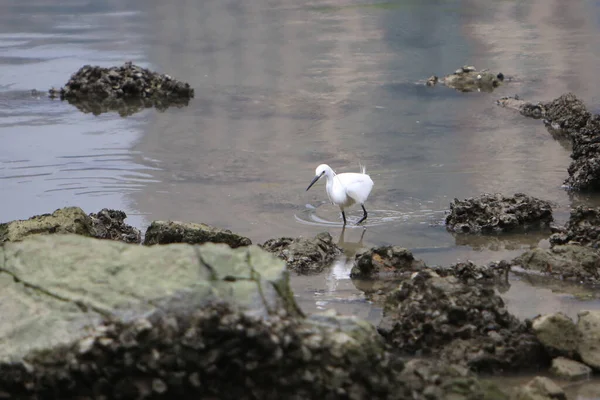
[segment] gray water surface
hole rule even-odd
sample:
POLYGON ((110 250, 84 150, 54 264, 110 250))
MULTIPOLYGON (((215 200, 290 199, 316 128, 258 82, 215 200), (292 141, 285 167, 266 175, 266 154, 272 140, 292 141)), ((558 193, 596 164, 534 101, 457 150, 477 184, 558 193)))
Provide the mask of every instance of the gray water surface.
MULTIPOLYGON (((46 0, 0 3, 0 221, 25 218, 73 204, 90 213, 105 207, 125 210, 129 223, 143 229, 153 220, 166 219, 209 223, 251 237, 256 244, 277 236, 310 236, 327 229, 337 240, 342 230, 338 209, 328 204, 322 183, 305 192, 318 164, 327 162, 338 172, 357 171, 361 161, 376 184, 367 205, 370 214, 362 244, 366 246, 393 244, 408 247, 428 263, 445 265, 464 259, 484 263, 514 256, 531 247, 545 244, 541 235, 465 239, 448 234, 443 225, 444 213, 453 198, 465 198, 486 192, 525 193, 553 202, 558 224, 567 220, 572 200, 562 186, 570 160, 569 151, 551 137, 540 121, 530 120, 495 105, 496 98, 517 94, 532 101, 549 100, 571 90, 596 112, 600 103, 597 73, 600 57, 600 6, 592 0, 509 2, 410 0, 386 2, 279 0, 225 1, 220 0, 163 2, 135 0, 96 2, 46 0), (118 65, 128 60, 189 82, 197 94, 187 107, 158 111, 150 108, 125 119, 112 112, 98 116, 81 113, 72 105, 29 92, 63 86, 71 74, 85 64, 118 65), (459 93, 444 87, 427 87, 418 83, 433 74, 444 75, 465 64, 501 72, 513 79, 492 93, 459 93)), ((292 278, 295 292, 306 311, 333 308, 377 322, 381 311, 369 303, 347 277, 349 265, 342 260, 321 276, 292 278)), ((561 310, 574 317, 581 308, 600 308, 598 301, 584 301, 565 287, 548 288, 514 275, 510 291, 503 294, 511 311, 522 317, 561 310)), ((343 242, 351 260, 363 229, 348 228, 343 242)), ((349 220, 355 220, 362 214, 357 208, 349 210, 349 220)), ((597 203, 597 199, 578 198, 582 203, 597 203)))

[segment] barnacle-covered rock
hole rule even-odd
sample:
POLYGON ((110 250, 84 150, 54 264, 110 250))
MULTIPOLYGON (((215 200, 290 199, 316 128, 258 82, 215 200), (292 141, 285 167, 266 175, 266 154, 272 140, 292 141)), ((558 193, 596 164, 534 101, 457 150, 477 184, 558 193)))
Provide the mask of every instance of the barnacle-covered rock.
POLYGON ((113 110, 117 111, 123 116, 130 115, 147 107, 155 107, 160 110, 173 106, 181 107, 187 105, 190 99, 194 97, 194 90, 189 84, 177 80, 168 75, 154 72, 136 65, 131 62, 127 62, 121 66, 106 68, 98 66, 85 65, 73 74, 65 86, 59 89, 49 89, 50 97, 58 97, 62 100, 66 100, 84 112, 90 112, 96 115, 113 110))
POLYGON ((313 238, 286 238, 288 237, 270 239, 260 246, 265 250, 275 254, 279 258, 284 260, 289 269, 300 274, 320 273, 326 267, 331 265, 337 256, 342 255, 342 249, 332 241, 334 240, 328 232, 323 232, 318 234, 313 238))
POLYGON ((553 220, 552 208, 549 202, 520 193, 513 196, 504 196, 500 194, 485 194, 475 197, 462 200, 455 199, 450 206, 450 212, 445 221, 448 230, 459 233, 496 233, 518 231, 538 230, 542 228, 547 228, 553 220))

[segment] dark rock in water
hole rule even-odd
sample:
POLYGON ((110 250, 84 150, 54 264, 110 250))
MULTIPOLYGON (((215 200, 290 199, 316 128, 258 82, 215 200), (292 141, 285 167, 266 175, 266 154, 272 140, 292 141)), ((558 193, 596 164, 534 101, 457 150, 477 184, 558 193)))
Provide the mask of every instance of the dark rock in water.
POLYGON ((504 196, 500 194, 486 194, 461 201, 456 199, 450 204, 450 212, 446 219, 446 226, 449 231, 460 233, 493 233, 534 230, 548 227, 553 220, 551 203, 520 193, 518 193, 511 197, 504 196))
POLYGON ((62 100, 66 100, 85 112, 91 112, 96 115, 116 109, 122 116, 130 115, 147 107, 155 107, 162 111, 171 106, 183 107, 187 105, 190 99, 194 97, 194 91, 189 84, 177 80, 165 74, 159 74, 128 62, 119 67, 104 68, 97 66, 85 65, 71 77, 65 86, 59 89, 49 89, 50 97, 58 97, 62 100))
POLYGON ((519 96, 515 95, 516 96, 509 96, 501 98, 495 102, 496 104, 506 108, 512 109, 520 112, 524 116, 536 119, 544 118, 546 114, 545 104, 540 103, 534 104, 521 99, 519 96))
POLYGON ((587 110, 583 102, 571 93, 567 93, 550 102, 545 102, 533 103, 525 101, 518 96, 509 96, 501 98, 495 103, 503 107, 519 111, 522 115, 537 119, 544 118, 547 126, 551 126, 554 129, 561 130, 567 134, 575 134, 586 125, 591 115, 587 110))
POLYGON ((567 93, 550 102, 545 103, 545 118, 561 129, 572 134, 577 132, 586 125, 591 115, 587 110, 583 102, 571 93, 567 93))
POLYGON ((535 118, 544 118, 544 122, 548 130, 554 138, 560 141, 563 146, 572 150, 571 158, 573 159, 568 169, 569 176, 564 182, 572 191, 600 191, 600 116, 591 114, 580 99, 570 92, 550 102, 533 104, 522 100, 517 96, 511 97, 505 97, 497 100, 497 105, 517 110, 523 115, 535 118), (567 140, 570 144, 566 145, 567 140))
POLYGON ((141 243, 141 232, 137 229, 124 223, 124 220, 128 217, 124 211, 105 209, 100 210, 97 214, 92 213, 88 216, 91 218, 92 226, 92 236, 101 239, 108 239, 122 241, 128 243, 141 243))
POLYGON ((414 272, 422 269, 426 266, 423 261, 415 259, 413 255, 408 249, 397 246, 384 246, 382 247, 376 247, 359 251, 355 256, 354 265, 350 274, 351 278, 370 279, 376 278, 378 279, 408 277, 414 272))
POLYGON ((569 186, 571 190, 580 191, 596 191, 600 190, 600 115, 594 115, 578 133, 572 135, 573 151, 571 157, 573 160, 568 168, 569 176, 564 183, 569 186))
POLYGON ((251 239, 233 233, 229 230, 217 228, 206 224, 191 223, 187 223, 175 221, 153 221, 145 233, 144 245, 148 245, 178 243, 199 244, 206 243, 224 243, 234 248, 251 245, 251 239))
POLYGON ((441 277, 433 271, 417 272, 410 280, 403 281, 400 286, 388 295, 384 310, 384 315, 379 327, 379 331, 393 347, 405 354, 437 355, 449 362, 462 364, 478 371, 514 370, 518 368, 533 368, 545 365, 550 361, 542 346, 532 333, 529 325, 520 321, 506 310, 502 299, 490 288, 479 285, 467 285, 462 283, 455 277, 441 277))
POLYGON ((42 234, 69 233, 85 236, 93 236, 92 222, 89 216, 79 207, 66 207, 61 209, 58 209, 51 214, 44 214, 32 217, 27 220, 17 220, 6 223, 0 224, 0 243, 20 241, 30 236, 42 234))
POLYGON ((578 244, 590 247, 596 249, 600 249, 600 208, 594 208, 579 206, 571 211, 570 217, 565 228, 565 232, 553 234, 550 238, 551 245, 561 245, 569 243, 574 244, 578 244))
POLYGON ((342 249, 334 243, 333 239, 328 232, 323 232, 318 234, 313 238, 277 238, 268 240, 260 246, 265 250, 275 254, 281 259, 285 261, 289 269, 301 274, 321 273, 325 267, 330 266, 337 256, 342 254, 342 249))
POLYGON ((521 255, 515 258, 511 263, 516 266, 519 266, 526 270, 531 270, 539 272, 564 280, 571 280, 577 282, 582 282, 597 283, 600 277, 600 255, 594 250, 588 247, 572 244, 565 245, 556 245, 549 249, 536 248, 525 252, 521 255))

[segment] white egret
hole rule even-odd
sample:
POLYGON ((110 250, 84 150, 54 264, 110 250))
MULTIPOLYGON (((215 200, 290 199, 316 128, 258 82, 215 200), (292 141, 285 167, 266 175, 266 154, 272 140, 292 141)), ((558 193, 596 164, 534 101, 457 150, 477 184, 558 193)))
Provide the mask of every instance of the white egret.
POLYGON ((336 174, 327 164, 321 164, 316 169, 316 175, 306 190, 308 191, 321 177, 326 176, 326 190, 329 200, 334 204, 339 206, 342 214, 344 225, 346 225, 346 218, 344 209, 351 206, 356 203, 360 204, 364 213, 363 217, 357 222, 357 225, 366 220, 368 214, 364 205, 374 185, 372 180, 366 173, 365 167, 361 166, 361 173, 346 173, 336 174))

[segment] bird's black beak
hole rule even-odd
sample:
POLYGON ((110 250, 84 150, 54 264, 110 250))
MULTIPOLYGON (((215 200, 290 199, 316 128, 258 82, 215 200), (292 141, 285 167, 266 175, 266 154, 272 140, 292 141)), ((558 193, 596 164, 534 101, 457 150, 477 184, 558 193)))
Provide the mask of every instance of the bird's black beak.
POLYGON ((307 191, 320 179, 322 175, 316 175, 313 179, 309 185, 306 190, 307 191))

